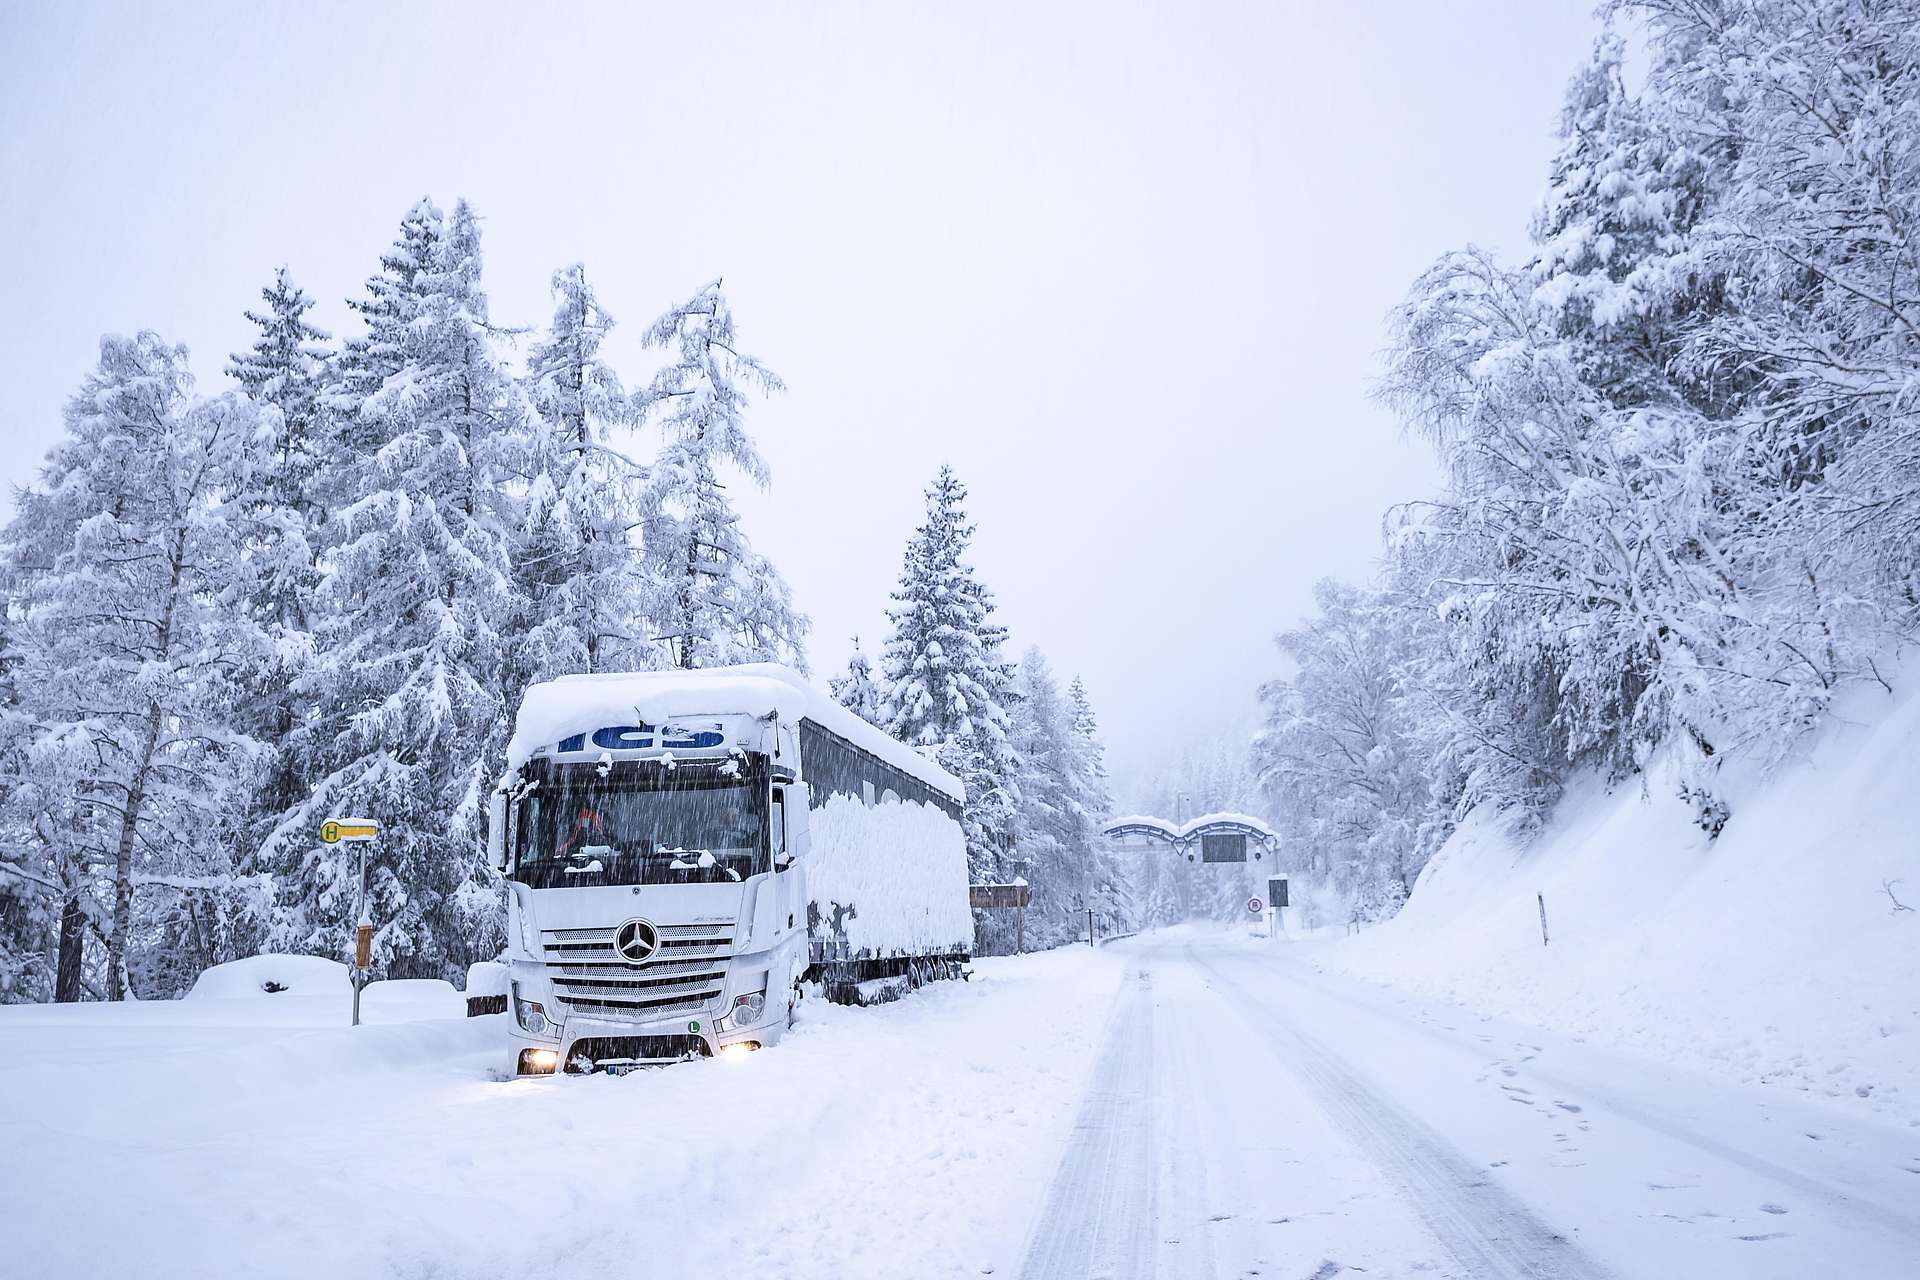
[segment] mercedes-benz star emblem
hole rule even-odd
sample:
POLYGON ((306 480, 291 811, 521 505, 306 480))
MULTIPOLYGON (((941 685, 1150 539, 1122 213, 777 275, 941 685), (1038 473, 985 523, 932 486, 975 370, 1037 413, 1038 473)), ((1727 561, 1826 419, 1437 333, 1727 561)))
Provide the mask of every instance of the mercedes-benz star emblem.
POLYGON ((628 964, 637 965, 645 963, 658 948, 659 940, 656 927, 646 920, 637 918, 621 924, 614 934, 614 948, 628 964))

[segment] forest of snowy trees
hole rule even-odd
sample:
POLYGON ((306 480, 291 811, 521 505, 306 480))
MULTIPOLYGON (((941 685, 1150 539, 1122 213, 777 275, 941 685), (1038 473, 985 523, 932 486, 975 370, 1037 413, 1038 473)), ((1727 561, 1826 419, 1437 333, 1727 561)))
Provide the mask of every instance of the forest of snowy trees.
MULTIPOLYGON (((366 813, 384 825, 367 877, 377 975, 455 977, 503 945, 500 885, 483 858, 485 802, 522 689, 553 674, 780 660, 803 668, 807 625, 777 570, 746 541, 726 486, 737 477, 765 486, 769 473, 745 426, 750 404, 782 383, 744 348, 718 280, 665 312, 642 335, 658 366, 633 387, 601 355, 613 322, 578 264, 552 276, 552 318, 529 334, 489 316, 477 216, 463 201, 447 213, 425 200, 412 208, 352 307, 361 331, 338 342, 308 320, 314 302, 282 268, 247 315, 258 337, 226 365, 236 389, 198 395, 185 351, 150 333, 102 339, 99 362, 67 404, 64 431, 0 541, 0 1000, 172 996, 209 964, 262 951, 346 955, 359 884, 351 853, 316 840, 325 815, 366 813)), ((968 537, 959 482, 943 471, 908 553, 880 678, 855 659, 849 705, 942 758, 978 791, 966 814, 976 873, 1007 876, 1017 849, 1050 884, 1040 936, 1063 932, 1066 907, 1110 886, 1063 863, 1091 857, 1091 823, 1104 806, 1099 746, 1084 690, 1062 693, 1041 658, 1005 662, 990 599, 961 559, 968 537)))
POLYGON ((1731 816, 1718 776, 1729 760, 1778 761, 1849 686, 1885 684, 1891 659, 1920 632, 1920 8, 1855 0, 1665 0, 1608 6, 1611 31, 1572 80, 1530 254, 1514 263, 1472 248, 1445 255, 1420 277, 1395 317, 1383 398, 1443 462, 1444 488, 1388 513, 1389 555, 1375 581, 1320 585, 1316 612, 1278 638, 1293 673, 1268 685, 1256 763, 1278 825, 1307 871, 1333 882, 1363 919, 1396 911, 1425 862, 1468 809, 1485 805, 1537 823, 1576 770, 1623 778, 1655 763, 1710 833, 1731 816))

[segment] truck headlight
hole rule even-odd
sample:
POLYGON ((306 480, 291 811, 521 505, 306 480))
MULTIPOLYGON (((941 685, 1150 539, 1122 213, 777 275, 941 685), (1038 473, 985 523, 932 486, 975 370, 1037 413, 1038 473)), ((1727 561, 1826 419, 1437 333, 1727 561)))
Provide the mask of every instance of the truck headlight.
POLYGON ((757 1023, 764 1014, 766 1001, 764 991, 737 996, 730 1012, 733 1023, 737 1027, 748 1026, 757 1023))
POLYGON ((523 1000, 520 996, 517 983, 511 989, 516 1020, 519 1026, 530 1035, 546 1037, 554 1035, 556 1030, 549 1018, 542 1002, 523 1000))

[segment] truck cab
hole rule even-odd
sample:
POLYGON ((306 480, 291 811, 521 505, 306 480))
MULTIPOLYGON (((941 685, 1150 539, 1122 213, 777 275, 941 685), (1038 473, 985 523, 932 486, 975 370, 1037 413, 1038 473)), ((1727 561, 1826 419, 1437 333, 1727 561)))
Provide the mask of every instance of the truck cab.
POLYGON ((575 732, 535 750, 503 780, 494 797, 493 854, 508 883, 507 1011, 513 1028, 515 1074, 613 1071, 757 1048, 775 1042, 788 1026, 807 964, 806 801, 791 730, 772 717, 722 715, 652 723, 635 720, 575 732))

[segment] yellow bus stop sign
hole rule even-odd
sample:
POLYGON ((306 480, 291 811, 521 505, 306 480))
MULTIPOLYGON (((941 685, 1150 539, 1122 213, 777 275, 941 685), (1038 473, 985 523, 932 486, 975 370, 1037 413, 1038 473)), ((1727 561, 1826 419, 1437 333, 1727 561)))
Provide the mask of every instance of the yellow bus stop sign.
POLYGON ((328 819, 320 828, 320 837, 323 843, 332 844, 345 840, 349 842, 372 841, 378 837, 378 824, 369 819, 356 818, 328 819))

